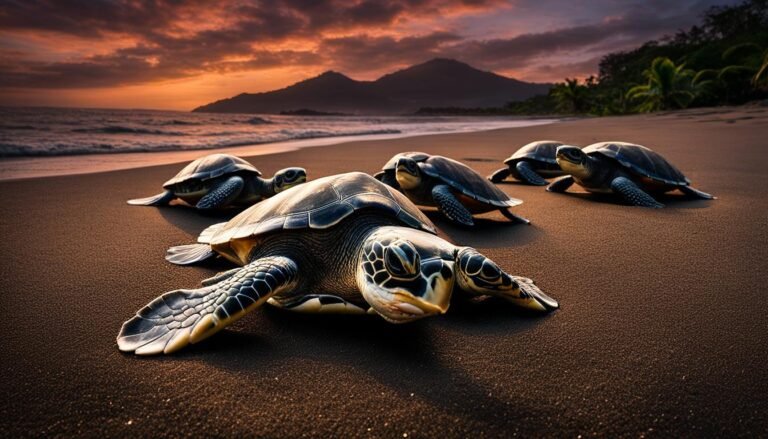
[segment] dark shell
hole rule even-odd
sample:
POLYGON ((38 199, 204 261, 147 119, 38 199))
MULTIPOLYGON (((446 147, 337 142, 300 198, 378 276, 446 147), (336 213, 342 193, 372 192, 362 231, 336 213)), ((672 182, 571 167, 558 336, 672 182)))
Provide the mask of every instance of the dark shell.
POLYGON ((667 184, 679 186, 689 185, 690 181, 684 176, 684 174, 659 154, 648 148, 639 145, 621 142, 603 142, 590 145, 584 148, 584 152, 591 155, 598 154, 615 160, 623 166, 635 173, 667 184))
POLYGON ((290 229, 323 229, 332 227, 361 209, 373 210, 397 220, 403 225, 436 234, 435 226, 415 205, 402 194, 364 173, 352 172, 317 179, 280 193, 247 209, 216 230, 210 240, 211 245, 216 249, 226 248, 234 241, 253 238, 271 232, 290 229))
POLYGON ((548 140, 532 142, 520 148, 511 156, 503 162, 508 165, 514 164, 523 159, 533 160, 547 163, 557 165, 556 156, 557 147, 562 146, 562 142, 548 140))
POLYGON ((396 167, 398 160, 402 157, 408 157, 418 162, 423 162, 427 160, 431 155, 421 152, 405 152, 397 154, 390 159, 382 168, 383 171, 394 171, 396 167))
POLYGON ((457 191, 482 203, 500 207, 509 207, 522 204, 522 200, 512 198, 476 172, 462 163, 455 160, 440 156, 432 156, 420 165, 421 170, 426 174, 447 184, 457 191))
POLYGON ((227 174, 239 172, 246 172, 251 173, 257 176, 261 175, 260 171, 251 164, 243 159, 229 154, 211 154, 206 156, 196 159, 183 168, 178 174, 166 182, 163 187, 167 189, 171 186, 194 179, 205 180, 215 178, 227 174))

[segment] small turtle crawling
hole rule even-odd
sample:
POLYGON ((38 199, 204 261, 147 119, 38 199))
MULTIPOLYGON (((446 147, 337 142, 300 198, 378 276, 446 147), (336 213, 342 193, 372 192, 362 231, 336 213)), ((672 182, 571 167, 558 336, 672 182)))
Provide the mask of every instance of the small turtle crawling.
POLYGON ((498 183, 509 177, 511 175, 516 179, 532 185, 537 185, 541 186, 549 184, 545 178, 557 177, 564 174, 556 160, 556 152, 557 148, 564 145, 562 142, 547 140, 542 141, 537 141, 526 144, 504 161, 506 167, 498 170, 488 177, 491 182, 498 183))
POLYGON ((263 199, 306 181, 307 175, 303 168, 293 167, 280 170, 270 179, 261 178, 261 172, 244 159, 228 154, 211 154, 192 161, 175 176, 163 185, 164 192, 150 197, 128 200, 129 205, 166 205, 177 197, 201 210, 224 208, 230 206, 249 206, 263 199))
POLYGON ((567 175, 551 183, 547 189, 551 192, 564 192, 575 182, 588 191, 596 193, 618 193, 630 204, 643 207, 660 208, 665 206, 653 198, 649 193, 665 193, 676 189, 690 196, 703 199, 714 199, 715 197, 690 186, 690 182, 682 173, 659 154, 643 146, 622 142, 603 142, 593 144, 582 149, 571 146, 562 146, 557 149, 557 162, 567 175))
POLYGON ((518 306, 539 311, 549 311, 558 307, 558 303, 541 292, 530 279, 508 275, 492 261, 470 247, 458 247, 436 236, 433 224, 403 195, 364 173, 349 173, 319 179, 279 194, 244 211, 228 222, 209 227, 198 237, 201 243, 170 248, 167 259, 178 264, 193 263, 218 254, 243 267, 221 273, 204 281, 202 288, 168 292, 157 298, 124 323, 117 338, 119 350, 143 355, 170 353, 209 337, 264 303, 299 312, 376 314, 393 323, 402 323, 447 312, 454 287, 475 295, 499 296, 518 306))
POLYGON ((404 153, 399 153, 394 156, 383 166, 381 171, 375 174, 374 177, 386 184, 396 189, 401 190, 396 178, 396 170, 399 159, 405 157, 411 158, 417 162, 422 162, 428 160, 431 155, 421 152, 402 152, 404 153))
POLYGON ((384 181, 390 180, 392 171, 397 183, 396 187, 417 205, 435 206, 450 220, 469 227, 474 225, 472 215, 498 210, 509 219, 527 224, 531 224, 529 220, 511 213, 508 208, 522 204, 522 200, 510 197, 469 167, 462 163, 446 157, 415 152, 398 154, 391 159, 377 176, 384 181))

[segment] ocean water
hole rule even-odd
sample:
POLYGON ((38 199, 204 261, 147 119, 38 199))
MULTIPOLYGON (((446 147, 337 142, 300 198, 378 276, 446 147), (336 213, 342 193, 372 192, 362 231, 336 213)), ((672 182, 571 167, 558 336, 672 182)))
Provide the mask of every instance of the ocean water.
POLYGON ((266 144, 304 139, 321 139, 337 137, 391 135, 395 137, 437 133, 464 132, 523 126, 550 122, 548 121, 504 117, 492 118, 488 117, 360 116, 295 116, 197 113, 169 111, 53 108, 20 108, 0 107, 0 157, 30 157, 117 153, 204 150, 266 144))

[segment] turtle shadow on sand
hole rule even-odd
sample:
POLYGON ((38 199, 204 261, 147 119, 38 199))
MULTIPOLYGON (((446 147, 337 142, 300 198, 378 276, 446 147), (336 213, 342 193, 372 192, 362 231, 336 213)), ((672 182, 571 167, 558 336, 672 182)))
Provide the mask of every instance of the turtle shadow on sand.
MULTIPOLYGON (((178 355, 182 358, 202 362, 232 373, 248 375, 260 375, 266 370, 298 364, 307 361, 332 365, 340 370, 352 369, 363 373, 394 392, 405 401, 416 399, 447 412, 452 412, 466 420, 498 422, 498 416, 514 423, 514 418, 529 419, 537 413, 541 415, 542 408, 521 406, 518 400, 494 397, 494 389, 481 384, 470 374, 457 365, 450 365, 445 358, 453 355, 435 345, 436 333, 451 330, 461 331, 476 324, 501 332, 513 337, 522 335, 542 319, 521 318, 522 313, 510 317, 507 307, 498 307, 498 303, 477 303, 473 301, 463 302, 441 319, 428 319, 405 325, 394 325, 370 316, 344 316, 299 314, 268 307, 262 309, 260 318, 248 320, 237 325, 245 332, 224 331, 216 336, 214 342, 205 341, 178 355), (266 333, 279 337, 274 340, 258 334, 266 332, 261 326, 267 327, 266 333)), ((318 374, 317 380, 326 380, 330 378, 318 374)))
MULTIPOLYGON (((682 194, 668 193, 663 194, 654 194, 653 197, 659 202, 665 205, 665 209, 659 210, 672 209, 701 209, 709 207, 714 202, 718 200, 706 200, 690 197, 682 194)), ((569 191, 564 193, 555 193, 551 195, 570 197, 594 203, 605 204, 609 204, 628 207, 632 208, 636 207, 624 201, 616 194, 610 194, 592 193, 584 191, 569 191)), ((648 210, 648 208, 638 207, 641 210, 648 210)))
POLYGON ((203 211, 183 203, 175 203, 171 206, 160 206, 155 208, 168 223, 185 232, 196 237, 199 233, 207 227, 216 223, 228 221, 243 210, 241 209, 231 209, 203 211))
POLYGON ((441 233, 449 237, 451 241, 461 243, 467 246, 486 248, 516 247, 529 244, 539 238, 543 232, 535 226, 535 219, 531 226, 512 221, 498 214, 498 218, 492 217, 495 213, 490 212, 480 217, 477 216, 473 218, 475 225, 471 227, 460 226, 447 219, 437 210, 422 210, 439 229, 441 233))

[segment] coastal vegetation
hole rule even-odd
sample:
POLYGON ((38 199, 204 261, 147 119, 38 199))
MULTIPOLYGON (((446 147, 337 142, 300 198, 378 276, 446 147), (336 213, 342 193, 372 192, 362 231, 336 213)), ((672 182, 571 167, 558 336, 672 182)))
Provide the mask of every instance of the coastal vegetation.
POLYGON ((748 0, 733 6, 713 6, 704 13, 700 24, 657 41, 650 41, 635 49, 606 55, 599 64, 599 73, 582 81, 570 78, 553 85, 548 95, 533 97, 523 101, 509 103, 505 107, 496 109, 421 109, 420 114, 569 114, 614 115, 719 105, 737 105, 768 98, 768 0, 748 0))

